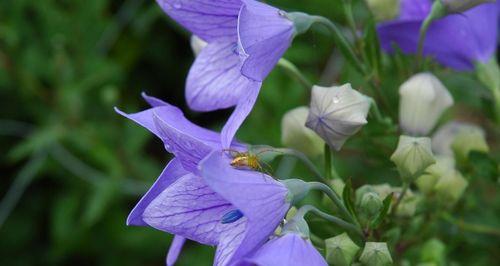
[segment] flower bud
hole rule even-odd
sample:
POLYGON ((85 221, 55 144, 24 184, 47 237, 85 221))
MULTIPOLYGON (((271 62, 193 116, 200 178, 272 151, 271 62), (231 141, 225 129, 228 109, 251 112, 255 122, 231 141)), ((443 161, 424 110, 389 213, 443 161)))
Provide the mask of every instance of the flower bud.
POLYGON ((378 214, 383 205, 382 200, 377 192, 368 192, 363 195, 360 202, 359 207, 360 207, 360 211, 368 217, 370 218, 376 216, 374 215, 378 214))
POLYGON ((453 170, 455 171, 450 171, 445 175, 440 178, 436 184, 434 189, 437 197, 444 205, 450 206, 456 203, 462 196, 464 192, 468 185, 468 181, 462 176, 460 172, 453 170))
POLYGON ((420 255, 420 260, 427 265, 426 264, 439 266, 446 265, 445 261, 446 251, 446 247, 443 242, 435 238, 429 239, 431 240, 426 241, 422 247, 420 255))
POLYGON ((413 76, 400 86, 399 92, 400 96, 400 102, 399 121, 402 128, 405 133, 411 135, 427 135, 433 128, 444 111, 453 104, 453 98, 441 82, 431 73, 420 73, 413 76))
POLYGON ((486 141, 484 132, 479 128, 471 127, 461 129, 455 137, 451 145, 453 151, 454 151, 457 162, 462 163, 466 162, 468 160, 468 156, 471 151, 475 151, 487 153, 490 150, 486 141))
POLYGON ((196 57, 207 44, 207 42, 206 42, 197 36, 196 35, 192 35, 190 39, 190 44, 193 52, 195 56, 196 57))
MULTIPOLYGON (((421 202, 422 198, 420 195, 415 193, 409 189, 408 189, 402 199, 396 211, 395 215, 399 217, 413 217, 417 209, 419 203, 421 202)), ((399 194, 403 192, 401 188, 394 188, 393 190, 395 194, 395 198, 399 197, 399 194)))
POLYGON ((365 0, 366 3, 368 7, 374 16, 376 20, 380 21, 389 20, 396 18, 398 16, 400 7, 400 0, 365 0))
POLYGON ((415 182, 420 191, 427 194, 432 192, 434 188, 440 177, 444 176, 446 174, 450 171, 454 171, 455 167, 454 163, 454 159, 452 157, 438 156, 436 159, 436 163, 428 167, 425 171, 425 173, 416 179, 415 182))
POLYGON ((345 232, 332 238, 330 238, 325 240, 326 254, 326 259, 328 263, 337 266, 347 266, 351 265, 356 255, 360 248, 349 238, 348 234, 345 232))
POLYGON ((308 193, 309 193, 310 189, 310 185, 304 181, 300 179, 287 179, 285 180, 281 180, 282 183, 287 187, 288 191, 287 199, 285 199, 293 205, 305 198, 308 193))
POLYGON ((292 148, 302 152, 310 157, 314 157, 322 154, 324 143, 322 139, 313 131, 305 126, 306 120, 310 109, 304 106, 293 109, 289 111, 283 116, 281 126, 281 139, 284 146, 292 148))
POLYGON ((366 242, 365 246, 361 255, 360 260, 364 265, 377 266, 383 266, 392 265, 393 263, 391 255, 385 242, 366 242))
POLYGON ((461 132, 466 130, 473 131, 480 131, 484 136, 484 131, 479 127, 475 125, 461 122, 452 121, 447 123, 439 128, 432 137, 432 148, 435 153, 442 155, 453 156, 454 154, 451 146, 456 136, 461 132))
POLYGON ((466 11, 476 6, 484 3, 488 3, 495 2, 495 0, 440 0, 444 7, 447 13, 461 13, 466 11))
POLYGON ((416 138, 402 135, 399 140, 399 142, 396 150, 391 157, 391 159, 396 165, 401 176, 405 180, 412 180, 421 175, 426 168, 435 163, 434 155, 431 150, 431 143, 430 139, 426 137, 416 138))
POLYGON ((351 84, 346 84, 341 86, 326 87, 314 86, 312 90, 312 94, 309 115, 307 119, 306 126, 314 131, 319 135, 334 149, 339 150, 347 139, 358 131, 363 125, 367 123, 366 119, 371 103, 369 98, 352 89, 351 84))
POLYGON ((295 34, 302 34, 306 32, 311 26, 314 22, 314 17, 308 14, 301 12, 294 12, 286 13, 282 11, 281 11, 287 18, 293 22, 295 31, 295 34))

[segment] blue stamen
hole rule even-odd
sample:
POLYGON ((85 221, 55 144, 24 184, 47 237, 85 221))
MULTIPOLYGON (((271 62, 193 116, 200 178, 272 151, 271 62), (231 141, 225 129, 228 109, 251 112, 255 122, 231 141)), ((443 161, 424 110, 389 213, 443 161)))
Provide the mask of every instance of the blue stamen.
POLYGON ((242 217, 243 217, 243 213, 241 211, 237 210, 232 210, 223 215, 221 222, 223 224, 227 224, 232 223, 238 220, 242 217))

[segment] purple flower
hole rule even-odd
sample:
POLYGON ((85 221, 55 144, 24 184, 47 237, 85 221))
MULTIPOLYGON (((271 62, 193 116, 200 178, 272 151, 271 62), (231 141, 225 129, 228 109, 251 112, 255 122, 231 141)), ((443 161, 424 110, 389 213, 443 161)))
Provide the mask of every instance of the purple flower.
MULTIPOLYGON (((268 239, 281 221, 289 207, 287 200, 288 191, 282 184, 259 172, 239 170, 230 166, 231 159, 222 151, 219 134, 194 125, 185 118, 179 109, 152 97, 143 96, 152 105, 150 109, 134 114, 119 113, 143 126, 162 139, 167 150, 175 155, 174 159, 170 162, 152 187, 143 197, 132 211, 127 221, 128 225, 147 225, 176 235, 167 258, 167 265, 173 265, 186 238, 205 244, 218 246, 214 265, 228 265, 247 255, 268 239), (223 223, 222 220, 225 215, 236 210, 244 214, 241 218, 223 223)), ((242 144, 232 143, 232 149, 243 149, 242 144)))
MULTIPOLYGON (((486 63, 494 54, 497 42, 498 12, 496 3, 491 3, 478 6, 460 14, 449 15, 432 23, 428 30, 423 49, 424 54, 433 57, 443 65, 459 70, 471 70, 476 62, 486 63)), ((377 28, 382 47, 389 52, 393 52, 393 44, 399 46, 402 51, 409 54, 416 53, 419 36, 419 30, 423 21, 431 9, 432 0, 402 0, 399 19, 380 24, 377 28)))
POLYGON ((294 28, 292 22, 285 17, 278 9, 253 0, 160 0, 156 0, 162 9, 172 18, 208 44, 197 57, 189 72, 186 84, 186 98, 191 109, 199 111, 209 111, 236 106, 236 107, 221 133, 223 147, 228 147, 239 127, 250 112, 257 98, 262 82, 291 43, 294 28), (259 35, 254 35, 258 31, 259 35))
POLYGON ((314 247, 311 242, 307 239, 302 238, 299 234, 292 233, 288 233, 284 235, 271 240, 265 244, 251 256, 244 261, 248 264, 260 266, 272 266, 276 265, 299 266, 308 265, 311 266, 327 266, 328 264, 318 251, 314 247))

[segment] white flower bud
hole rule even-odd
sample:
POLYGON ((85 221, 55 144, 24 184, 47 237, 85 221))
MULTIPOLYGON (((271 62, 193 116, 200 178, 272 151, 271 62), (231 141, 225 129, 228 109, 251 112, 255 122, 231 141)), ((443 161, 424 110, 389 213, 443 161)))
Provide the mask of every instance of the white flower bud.
POLYGON ((284 146, 292 148, 302 152, 307 155, 313 157, 320 155, 323 151, 324 142, 315 132, 305 126, 306 120, 310 110, 306 107, 299 107, 289 111, 283 116, 281 124, 281 139, 284 146))
POLYGON ((416 179, 415 183, 421 192, 426 193, 431 193, 439 179, 446 174, 451 171, 455 171, 455 162, 453 157, 443 156, 436 156, 436 163, 430 166, 426 169, 424 174, 416 179))
POLYGON ((426 168, 435 163, 434 155, 431 150, 431 143, 430 139, 426 137, 416 138, 402 135, 399 140, 398 147, 391 157, 391 161, 395 163, 402 178, 410 181, 422 174, 426 168))
POLYGON ((361 198, 360 204, 359 205, 361 213, 367 216, 368 219, 372 218, 377 214, 378 214, 381 209, 383 205, 382 200, 378 193, 374 192, 369 192, 364 194, 361 198))
POLYGON ((366 242, 365 246, 361 255, 360 260, 364 265, 377 266, 385 266, 392 265, 393 263, 391 255, 385 242, 366 242))
POLYGON ((195 57, 199 54, 204 47, 207 46, 207 42, 206 42, 197 36, 196 35, 192 35, 190 39, 190 44, 195 57))
POLYGON ((450 206, 457 202, 460 199, 468 185, 468 181, 462 176, 460 172, 455 170, 449 172, 445 175, 440 178, 439 179, 434 189, 438 199, 445 205, 450 206))
POLYGON ((326 258, 327 262, 333 265, 338 266, 347 266, 351 265, 356 255, 360 248, 350 239, 348 235, 345 232, 337 236, 325 240, 326 258))
POLYGON ((390 20, 395 18, 399 15, 400 5, 400 0, 365 0, 365 3, 366 1, 368 7, 374 16, 376 20, 382 21, 386 20, 390 20))
POLYGON ((399 92, 400 96, 400 103, 399 120, 401 127, 406 134, 415 135, 427 135, 433 128, 444 111, 453 104, 453 98, 441 82, 431 73, 420 73, 413 76, 400 86, 399 92))
MULTIPOLYGON (((410 217, 414 216, 418 206, 422 199, 421 195, 413 192, 411 189, 408 189, 402 199, 396 211, 395 215, 399 217, 410 217)), ((399 196, 402 192, 402 188, 400 187, 395 187, 397 188, 393 188, 393 190, 395 198, 398 198, 399 196)), ((393 204, 395 204, 395 201, 393 201, 393 204)))
POLYGON ((371 103, 369 98, 352 89, 351 84, 346 84, 341 86, 326 87, 314 86, 312 90, 312 94, 309 115, 307 119, 306 126, 310 128, 323 138, 332 148, 339 150, 347 139, 358 131, 363 125, 367 123, 366 119, 371 103))
POLYGON ((491 3, 496 1, 494 0, 441 0, 441 2, 448 13, 459 13, 464 12, 478 5, 485 3, 491 3))
POLYGON ((458 122, 452 121, 454 122, 449 122, 442 126, 436 131, 432 137, 432 147, 433 151, 437 154, 449 156, 453 156, 454 154, 451 146, 455 138, 460 132, 465 131, 475 131, 480 132, 484 137, 484 131, 479 127, 475 125, 466 123, 458 122))
POLYGON ((468 161, 468 156, 470 152, 475 151, 486 153, 489 151, 484 132, 482 129, 475 127, 469 127, 467 128, 462 128, 457 134, 454 138, 451 146, 456 158, 458 163, 463 163, 468 161))

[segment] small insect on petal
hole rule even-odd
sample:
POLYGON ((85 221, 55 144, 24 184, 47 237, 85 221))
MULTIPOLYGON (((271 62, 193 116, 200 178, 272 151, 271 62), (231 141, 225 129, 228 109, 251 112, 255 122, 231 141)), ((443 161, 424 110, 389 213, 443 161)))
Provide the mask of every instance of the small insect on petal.
POLYGON ((235 222, 244 216, 242 212, 238 210, 232 210, 223 215, 221 222, 223 224, 227 224, 235 222))

